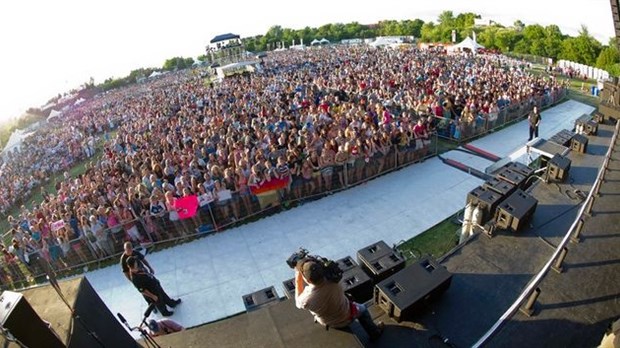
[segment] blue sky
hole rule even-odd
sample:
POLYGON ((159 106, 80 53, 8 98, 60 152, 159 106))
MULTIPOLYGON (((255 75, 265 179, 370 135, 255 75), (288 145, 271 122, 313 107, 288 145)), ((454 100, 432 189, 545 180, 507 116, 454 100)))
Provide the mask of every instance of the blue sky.
POLYGON ((567 34, 575 35, 583 23, 588 27, 592 35, 604 43, 614 34, 609 0, 592 0, 577 2, 553 0, 538 1, 458 0, 411 1, 407 2, 391 0, 376 2, 314 0, 301 7, 295 2, 272 0, 251 1, 223 2, 192 1, 96 0, 87 1, 67 0, 23 0, 0 3, 0 46, 3 52, 0 56, 0 121, 17 116, 29 106, 40 106, 53 95, 76 87, 94 77, 96 84, 110 77, 121 77, 138 67, 161 67, 166 59, 176 56, 195 57, 203 53, 206 43, 217 34, 231 32, 246 36, 262 34, 275 24, 295 29, 337 22, 345 23, 355 21, 366 24, 386 19, 412 19, 435 20, 442 10, 452 10, 457 14, 461 12, 474 12, 508 25, 519 19, 526 23, 556 24, 567 34))

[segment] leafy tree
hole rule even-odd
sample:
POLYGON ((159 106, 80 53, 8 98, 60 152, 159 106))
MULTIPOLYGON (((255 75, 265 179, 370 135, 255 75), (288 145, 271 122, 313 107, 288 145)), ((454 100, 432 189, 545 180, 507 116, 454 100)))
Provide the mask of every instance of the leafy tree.
POLYGON ((443 11, 443 12, 439 14, 438 20, 439 24, 445 27, 451 27, 455 26, 455 19, 454 15, 452 11, 443 11))
POLYGON ((516 20, 513 24, 514 27, 516 31, 520 32, 524 30, 525 26, 525 24, 520 20, 516 20))
POLYGON ((544 28, 545 35, 544 44, 544 48, 548 57, 556 59, 560 53, 564 36, 560 29, 557 25, 549 25, 544 28))
POLYGON ((603 69, 607 69, 611 66, 617 63, 620 63, 620 55, 617 48, 612 46, 608 46, 602 49, 596 61, 596 67, 603 69))
POLYGON ((440 40, 440 34, 439 30, 441 30, 432 22, 428 22, 423 24, 421 28, 421 40, 425 42, 436 42, 440 40))
POLYGON ((512 51, 514 48, 516 43, 521 40, 521 34, 517 33, 516 31, 509 28, 500 28, 495 36, 495 44, 498 48, 504 52, 512 51))

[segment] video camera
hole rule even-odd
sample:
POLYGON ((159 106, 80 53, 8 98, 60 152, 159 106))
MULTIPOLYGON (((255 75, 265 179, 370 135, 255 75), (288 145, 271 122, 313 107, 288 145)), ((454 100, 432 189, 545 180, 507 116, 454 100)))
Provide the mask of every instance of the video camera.
POLYGON ((308 249, 301 248, 292 254, 286 261, 286 262, 291 269, 295 269, 299 261, 305 260, 305 262, 312 261, 316 262, 323 267, 323 274, 325 279, 331 282, 336 283, 340 282, 343 276, 343 272, 339 265, 335 261, 319 256, 309 255, 308 249))

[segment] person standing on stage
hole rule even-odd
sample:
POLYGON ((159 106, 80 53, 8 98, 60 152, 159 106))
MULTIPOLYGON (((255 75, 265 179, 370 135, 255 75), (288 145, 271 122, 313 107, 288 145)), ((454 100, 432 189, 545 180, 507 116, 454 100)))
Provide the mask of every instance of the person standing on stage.
POLYGON ((145 271, 149 273, 154 274, 154 270, 153 268, 146 259, 141 253, 134 250, 133 249, 131 242, 124 242, 124 251, 120 259, 120 263, 122 271, 128 280, 131 281, 131 276, 129 268, 127 264, 127 259, 130 257, 135 257, 139 262, 139 267, 145 271))
POLYGON ((532 111, 529 115, 528 117, 529 131, 529 136, 528 141, 531 141, 533 139, 533 135, 536 139, 539 136, 538 131, 539 125, 541 121, 541 116, 536 105, 535 105, 532 111))
POLYGON ((158 279, 154 277, 154 275, 145 271, 139 267, 139 261, 137 257, 132 256, 127 259, 127 265, 129 268, 132 282, 141 294, 149 299, 150 302, 154 303, 159 312, 164 316, 170 316, 174 313, 166 307, 168 306, 173 308, 181 303, 181 299, 172 300, 162 287, 158 279))

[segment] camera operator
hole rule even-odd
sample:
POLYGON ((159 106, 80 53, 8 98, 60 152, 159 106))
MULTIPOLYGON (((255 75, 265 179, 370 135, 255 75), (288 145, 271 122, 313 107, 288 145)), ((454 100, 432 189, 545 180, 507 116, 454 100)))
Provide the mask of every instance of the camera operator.
POLYGON ((313 314, 315 321, 326 327, 339 329, 348 327, 357 318, 369 336, 371 341, 377 340, 383 332, 384 324, 381 322, 375 325, 367 309, 363 304, 359 304, 349 300, 346 296, 342 287, 339 282, 331 282, 324 277, 324 267, 314 259, 306 258, 299 261, 295 269, 295 299, 297 308, 309 310, 313 314))

